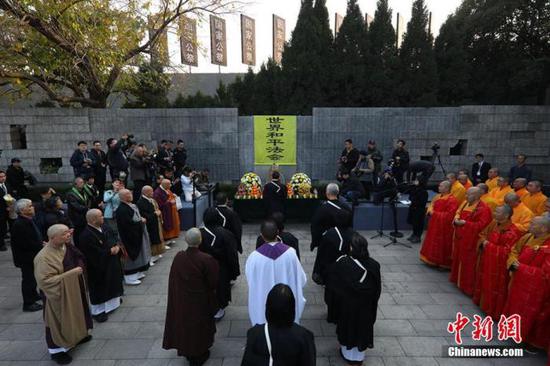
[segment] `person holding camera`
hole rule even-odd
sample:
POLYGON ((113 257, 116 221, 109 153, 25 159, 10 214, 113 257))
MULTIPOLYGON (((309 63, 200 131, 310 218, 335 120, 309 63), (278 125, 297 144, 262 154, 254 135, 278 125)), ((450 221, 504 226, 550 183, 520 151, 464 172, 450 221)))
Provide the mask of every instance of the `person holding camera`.
POLYGON ((141 196, 141 192, 143 187, 148 184, 150 180, 149 171, 149 162, 145 154, 144 148, 138 145, 130 157, 129 161, 130 171, 130 178, 133 182, 134 186, 133 193, 133 202, 137 202, 141 196))
POLYGON ((107 141, 108 150, 106 155, 112 181, 113 180, 120 179, 126 184, 128 172, 128 168, 129 164, 125 152, 129 146, 129 142, 133 137, 133 135, 123 134, 120 140, 113 138, 109 138, 107 141))
POLYGON ((181 178, 181 183, 184 196, 186 202, 192 202, 193 197, 197 198, 201 196, 201 194, 194 185, 196 184, 197 172, 193 171, 190 167, 186 166, 183 171, 181 178))
POLYGON ((350 139, 345 139, 345 147, 341 154, 341 155, 338 161, 339 165, 338 177, 337 178, 339 181, 341 178, 341 172, 345 170, 350 171, 355 168, 359 160, 360 154, 358 150, 353 146, 353 141, 350 139))
POLYGON ((358 203, 358 199, 365 197, 365 191, 363 185, 355 175, 351 175, 349 170, 344 170, 341 172, 342 180, 342 184, 341 195, 348 200, 352 202, 355 207, 358 203))
POLYGON ((386 197, 392 199, 396 197, 397 193, 397 182, 392 172, 393 161, 390 161, 388 166, 384 170, 383 172, 376 177, 373 189, 374 191, 372 200, 375 205, 379 205, 383 202, 386 197))
POLYGON ((409 164, 410 160, 409 153, 405 148, 406 143, 404 139, 399 139, 396 144, 396 148, 392 154, 392 159, 394 160, 393 171, 394 176, 398 183, 403 183, 403 176, 405 172, 409 169, 409 164))
POLYGON ((156 158, 156 162, 160 170, 169 169, 173 170, 174 168, 173 156, 172 147, 172 142, 168 140, 162 140, 156 158))
POLYGON ((73 168, 74 173, 75 177, 81 177, 86 178, 93 173, 93 169, 94 163, 92 156, 89 152, 85 141, 79 141, 77 145, 79 147, 73 153, 70 159, 70 164, 73 168))

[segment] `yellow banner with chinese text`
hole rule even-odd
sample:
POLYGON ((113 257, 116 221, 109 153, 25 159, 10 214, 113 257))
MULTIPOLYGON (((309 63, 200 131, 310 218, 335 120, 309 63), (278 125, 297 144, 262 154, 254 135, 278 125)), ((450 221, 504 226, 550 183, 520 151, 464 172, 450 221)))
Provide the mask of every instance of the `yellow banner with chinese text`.
POLYGON ((254 116, 254 147, 255 165, 296 165, 296 134, 297 120, 296 116, 254 116))

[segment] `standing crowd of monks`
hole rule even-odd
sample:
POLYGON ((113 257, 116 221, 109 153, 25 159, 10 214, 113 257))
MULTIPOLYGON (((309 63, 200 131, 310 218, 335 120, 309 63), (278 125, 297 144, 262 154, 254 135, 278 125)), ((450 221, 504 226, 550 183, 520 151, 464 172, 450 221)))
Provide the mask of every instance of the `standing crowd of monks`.
POLYGON ((542 192, 542 182, 523 176, 513 176, 522 172, 513 168, 509 175, 513 180, 499 175, 499 169, 491 168, 485 181, 477 180, 475 187, 464 171, 449 174, 439 185, 439 193, 432 201, 427 210, 430 219, 420 253, 420 259, 429 265, 450 269, 450 280, 489 316, 497 323, 500 318, 518 314, 521 318, 521 338, 530 347, 550 350, 550 215, 550 202, 542 192))

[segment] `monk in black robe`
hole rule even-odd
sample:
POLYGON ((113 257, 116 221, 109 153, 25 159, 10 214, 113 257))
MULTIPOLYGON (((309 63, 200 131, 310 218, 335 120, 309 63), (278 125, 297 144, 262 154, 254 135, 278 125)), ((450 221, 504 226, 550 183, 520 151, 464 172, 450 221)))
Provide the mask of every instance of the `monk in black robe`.
POLYGON ((329 229, 323 234, 317 252, 314 264, 312 277, 315 282, 322 285, 325 284, 326 280, 327 271, 330 265, 334 263, 340 256, 349 254, 349 251, 352 237, 355 232, 353 228, 339 223, 339 225, 329 229))
POLYGON ((295 323, 295 299, 290 287, 283 284, 276 284, 268 294, 266 304, 266 317, 267 323, 256 325, 248 330, 246 346, 241 366, 269 366, 272 359, 272 366, 314 366, 316 362, 316 351, 313 333, 305 328, 295 323))
POLYGON ((123 293, 123 274, 120 259, 122 253, 120 247, 117 242, 117 237, 108 226, 104 222, 103 213, 98 209, 90 209, 86 216, 88 226, 82 233, 80 237, 80 242, 81 250, 86 259, 87 266, 88 282, 92 316, 99 322, 104 322, 108 320, 108 314, 116 309, 120 306, 123 293))
POLYGON ((337 323, 336 331, 338 340, 340 344, 340 354, 347 364, 362 364, 365 356, 364 351, 373 347, 373 330, 376 319, 378 302, 381 290, 380 264, 369 256, 367 240, 356 232, 352 238, 350 254, 340 257, 329 269, 326 287, 337 296, 337 323))
POLYGON ((201 251, 210 255, 218 262, 219 268, 219 279, 216 294, 218 302, 218 307, 217 312, 214 317, 217 320, 221 320, 225 314, 224 310, 231 300, 231 280, 241 274, 240 271, 236 243, 236 241, 232 233, 221 226, 221 219, 217 212, 214 208, 210 208, 205 211, 203 219, 204 227, 200 229, 201 233, 202 241, 199 247, 201 251))
POLYGON ((185 356, 189 362, 190 366, 199 366, 204 364, 209 357, 209 349, 213 343, 216 330, 214 315, 218 309, 216 295, 216 290, 218 281, 219 267, 217 261, 209 255, 200 251, 198 247, 201 242, 201 234, 198 229, 192 228, 186 232, 186 240, 189 248, 185 251, 181 251, 176 255, 172 264, 169 277, 167 309, 163 345, 164 349, 177 349, 179 356, 185 356))
POLYGON ((222 220, 222 226, 226 229, 232 232, 237 242, 237 248, 239 253, 242 254, 243 253, 242 242, 242 223, 240 218, 238 214, 228 207, 228 201, 227 197, 225 193, 218 193, 216 196, 216 209, 222 220))
POLYGON ((264 186, 263 193, 263 199, 266 210, 269 217, 276 212, 284 213, 284 202, 286 198, 287 194, 286 187, 279 182, 280 178, 280 173, 275 170, 272 174, 272 180, 264 186))
MULTIPOLYGON (((270 219, 276 222, 278 230, 277 240, 295 249, 298 259, 300 259, 300 255, 299 240, 292 233, 285 231, 284 222, 285 221, 284 216, 281 212, 276 212, 271 215, 270 219)), ((256 243, 256 250, 266 242, 261 235, 258 235, 256 243)))
POLYGON ((141 196, 136 204, 142 217, 146 218, 146 227, 148 232, 151 245, 151 250, 152 254, 151 261, 153 263, 160 259, 165 251, 165 246, 162 234, 162 214, 154 197, 154 191, 152 187, 147 185, 142 188, 141 196))
POLYGON ((338 200, 339 189, 338 185, 334 183, 330 183, 326 188, 326 193, 327 201, 322 204, 317 210, 314 215, 311 222, 311 232, 312 240, 310 248, 312 251, 319 246, 323 233, 333 227, 337 226, 337 222, 345 222, 347 227, 352 225, 352 213, 347 205, 338 200))

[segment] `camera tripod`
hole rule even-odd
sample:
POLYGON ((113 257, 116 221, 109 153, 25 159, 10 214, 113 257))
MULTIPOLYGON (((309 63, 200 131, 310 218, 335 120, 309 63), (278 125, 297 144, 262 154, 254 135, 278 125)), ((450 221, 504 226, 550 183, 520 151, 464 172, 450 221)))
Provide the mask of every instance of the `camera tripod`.
POLYGON ((445 177, 447 176, 446 170, 443 165, 441 159, 439 152, 439 149, 435 150, 434 151, 432 157, 432 162, 435 166, 436 162, 436 158, 437 160, 437 164, 441 169, 445 177))

